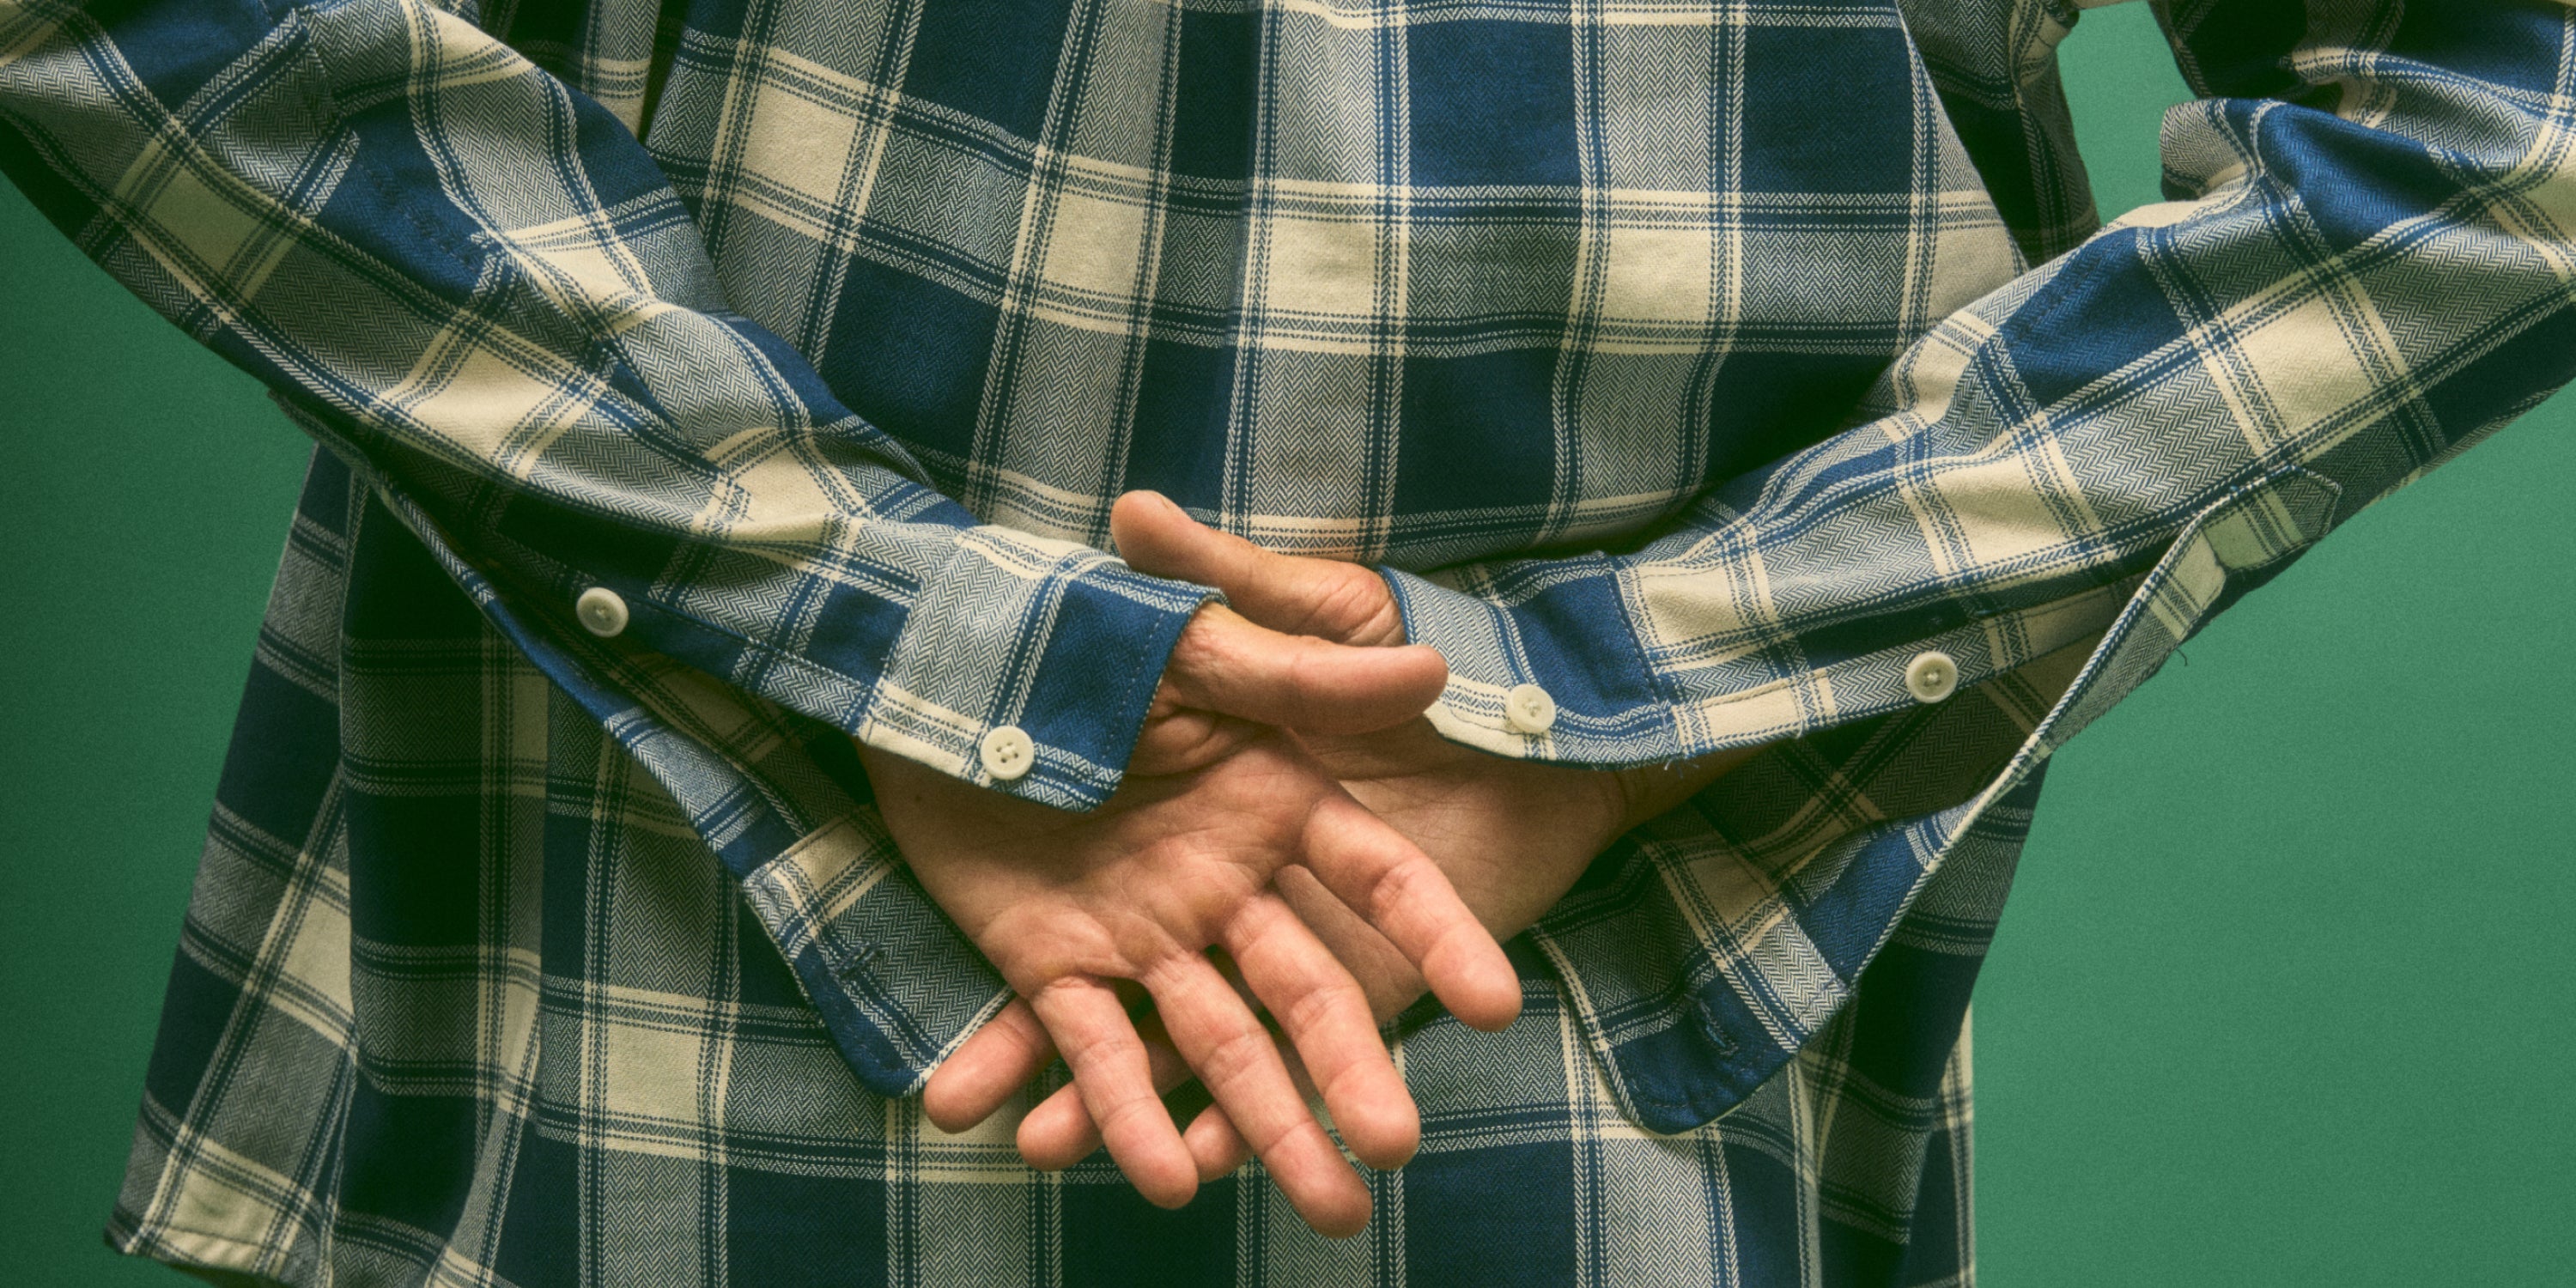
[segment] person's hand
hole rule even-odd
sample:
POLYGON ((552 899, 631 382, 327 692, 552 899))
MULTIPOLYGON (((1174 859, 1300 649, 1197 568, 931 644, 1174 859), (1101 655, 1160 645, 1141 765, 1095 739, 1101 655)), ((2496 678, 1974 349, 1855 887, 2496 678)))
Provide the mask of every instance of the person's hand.
MULTIPOLYGON (((1150 1202, 1177 1207, 1194 1193, 1198 1171, 1156 1093, 1145 1047, 1112 985, 1135 980, 1153 1000, 1157 1049, 1195 1073, 1275 1174, 1298 1212, 1319 1229, 1354 1232, 1367 1218, 1369 1195, 1307 1109, 1273 1040, 1206 952, 1220 948, 1250 994, 1278 1019, 1356 1156, 1376 1166, 1398 1165, 1413 1151, 1419 1124, 1357 984, 1270 887, 1281 868, 1294 863, 1368 920, 1459 1014, 1489 1028, 1507 1024, 1519 1007, 1518 984, 1500 950, 1421 852, 1361 807, 1272 723, 1351 732, 1407 719, 1439 692, 1446 670, 1429 650, 1364 650, 1278 635, 1211 605, 1182 634, 1120 790, 1096 812, 1075 815, 1016 800, 871 749, 862 753, 895 843, 927 891, 1021 995, 988 1029, 1064 1051, 1088 1122, 1099 1122, 1113 1157, 1150 1202)), ((1026 1076, 990 1088, 973 1063, 948 1062, 925 1091, 925 1111, 952 1130, 983 1117, 953 1108, 1005 1098, 1026 1076)))
MULTIPOLYGON (((1555 904, 1596 856, 1622 833, 1677 804, 1759 749, 1745 749, 1678 765, 1607 771, 1492 755, 1442 738, 1423 717, 1367 730, 1300 730, 1296 738, 1353 796, 1427 852, 1499 940, 1520 932, 1555 904)), ((1139 492, 1123 496, 1113 511, 1112 533, 1121 555, 1142 572, 1218 587, 1247 619, 1275 630, 1358 647, 1393 648, 1406 645, 1404 621, 1387 581, 1371 568, 1344 561, 1281 555, 1197 522, 1157 493, 1139 492)), ((1352 964, 1384 1016, 1390 1017, 1423 995, 1423 982, 1383 938, 1369 933, 1313 883, 1292 871, 1281 882, 1294 905, 1334 922, 1325 935, 1337 950, 1362 951, 1367 962, 1352 964)))
MULTIPOLYGON (((1678 767, 1606 772, 1493 756, 1447 741, 1419 717, 1381 730, 1299 733, 1296 740, 1357 799, 1426 851, 1497 939, 1517 934, 1557 901, 1601 850, 1629 827, 1662 812, 1752 753, 1748 749, 1678 767)), ((1158 495, 1130 494, 1112 512, 1119 553, 1138 569, 1219 587, 1251 619, 1265 626, 1366 648, 1402 645, 1402 618, 1381 576, 1355 564, 1278 555, 1196 523, 1158 495)), ((1274 886, 1360 982, 1381 1022, 1422 996, 1426 982, 1402 951, 1304 871, 1281 870, 1274 886)), ((1053 1057, 1035 1025, 1017 1021, 987 1028, 952 1057, 950 1064, 990 1089, 993 1106, 1053 1057)), ((1019 1138, 1025 1155, 1037 1166, 1066 1166, 1099 1146, 1085 1103, 1068 1089, 1040 1105, 1023 1121, 1019 1138)), ((1246 1144, 1220 1103, 1201 1115, 1185 1136, 1203 1180, 1230 1172, 1246 1157, 1246 1144)), ((1187 1078, 1187 1066, 1167 1050, 1148 1050, 1158 1084, 1168 1087, 1187 1078)), ((980 1101, 955 1105, 960 1114, 990 1109, 980 1101)))

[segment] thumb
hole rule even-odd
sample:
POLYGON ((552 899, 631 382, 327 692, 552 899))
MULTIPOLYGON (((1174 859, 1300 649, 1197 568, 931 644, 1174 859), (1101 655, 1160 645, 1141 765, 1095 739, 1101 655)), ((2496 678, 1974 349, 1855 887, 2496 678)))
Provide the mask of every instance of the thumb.
POLYGON ((1423 646, 1357 647, 1266 629, 1215 603, 1199 609, 1174 646, 1164 676, 1167 696, 1177 704, 1314 734, 1358 734, 1386 728, 1420 716, 1442 694, 1448 671, 1438 652, 1423 646))
POLYGON ((1248 540, 1200 524, 1169 499, 1148 490, 1122 495, 1111 513, 1111 534, 1119 555, 1140 572, 1217 587, 1246 619, 1274 630, 1364 646, 1398 644, 1404 641, 1403 620, 1385 580, 1368 568, 1345 561, 1276 554, 1248 540))

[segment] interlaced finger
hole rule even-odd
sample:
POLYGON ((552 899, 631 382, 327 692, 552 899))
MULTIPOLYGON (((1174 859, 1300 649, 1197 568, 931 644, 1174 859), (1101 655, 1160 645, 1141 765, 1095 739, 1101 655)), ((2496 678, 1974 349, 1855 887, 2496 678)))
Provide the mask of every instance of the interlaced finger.
POLYGON ((1366 994, 1316 935, 1274 894, 1264 893, 1247 902, 1227 924, 1222 942, 1246 984, 1292 1042, 1345 1143, 1360 1160, 1380 1170, 1399 1167, 1411 1157, 1419 1141, 1419 1120, 1411 1099, 1374 1024, 1366 994))
POLYGON ((1123 495, 1112 510, 1112 530, 1120 555, 1142 572, 1218 587, 1237 610, 1255 623, 1292 634, 1314 635, 1345 644, 1378 645, 1402 643, 1404 628, 1392 594, 1377 572, 1352 562, 1277 554, 1243 538, 1200 524, 1167 498, 1149 491, 1123 495))
POLYGON ((1379 930, 1416 966, 1435 995, 1467 1025, 1491 1031, 1506 1027, 1519 1012, 1520 990, 1516 972, 1492 936, 1460 899, 1450 881, 1421 850, 1344 792, 1326 795, 1309 816, 1302 841, 1303 862, 1337 898, 1379 930))
POLYGON ((1036 1077, 1056 1056, 1054 1045, 1025 999, 1014 998, 943 1062, 923 1090, 924 1114, 945 1132, 962 1132, 986 1119, 1012 1095, 1036 1077))
POLYGON ((1307 1224, 1328 1237, 1344 1237, 1361 1229, 1369 1217, 1370 1193, 1310 1111, 1287 1072, 1271 1032, 1257 1020, 1234 990, 1203 955, 1184 953, 1152 970, 1145 980, 1173 1043, 1253 1146, 1276 1184, 1307 1224))
POLYGON ((1165 672, 1165 684, 1178 704, 1315 734, 1358 734, 1387 728, 1419 716, 1442 693, 1448 669, 1436 651, 1422 646, 1356 647, 1262 628, 1220 604, 1200 609, 1175 645, 1165 672))
POLYGON ((1167 1209, 1185 1205, 1196 1190, 1196 1170, 1155 1088, 1148 1052, 1115 992, 1100 982, 1076 977, 1053 981, 1030 997, 1032 1008, 1063 1054, 1084 1103, 1114 1161, 1145 1199, 1167 1209))
MULTIPOLYGON (((1101 1147, 1101 1136, 1082 1100, 1079 1087, 1069 1082, 1044 1099, 1022 1120, 1016 1141, 1025 1162, 1038 1171, 1055 1171, 1070 1167, 1101 1147)), ((1159 1017, 1150 1011, 1135 1018, 1138 1035, 1145 1045, 1157 1094, 1167 1095, 1194 1076, 1162 1028, 1159 1017)), ((1201 1180, 1214 1179, 1202 1171, 1201 1180)))
MULTIPOLYGON (((1021 1125, 1018 1143, 1024 1159, 1035 1170, 1054 1171, 1070 1167, 1100 1147, 1100 1138, 1075 1086, 1068 1084, 1055 1091, 1031 1111, 1021 1125)), ((1234 1127, 1220 1105, 1206 1104, 1183 1132, 1183 1142, 1194 1159, 1202 1185, 1235 1173, 1254 1156, 1251 1147, 1234 1127)), ((1188 1068, 1159 1026, 1139 1020, 1139 1030, 1151 1055, 1157 1087, 1166 1093, 1190 1079, 1188 1068)), ((1301 1072, 1292 1057, 1286 1057, 1294 1081, 1301 1072)))
POLYGON ((1202 1183, 1232 1174, 1250 1160, 1253 1152, 1251 1146, 1235 1128, 1220 1105, 1209 1104, 1197 1114, 1183 1134, 1184 1143, 1195 1160, 1202 1183))

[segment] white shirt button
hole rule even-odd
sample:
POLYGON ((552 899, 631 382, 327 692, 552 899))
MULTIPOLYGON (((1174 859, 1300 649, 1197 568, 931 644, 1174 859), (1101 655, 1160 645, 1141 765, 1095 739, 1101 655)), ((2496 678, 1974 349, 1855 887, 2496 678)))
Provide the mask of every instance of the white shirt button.
POLYGON ((1002 781, 1014 781, 1026 775, 1034 764, 1035 746, 1031 737, 1019 727, 1006 725, 993 728, 980 740, 979 755, 982 766, 992 778, 1002 781))
POLYGON ((1525 683, 1510 689, 1505 696, 1504 709, 1506 723, 1513 729, 1524 734, 1534 735, 1545 733, 1552 727, 1558 709, 1551 695, 1538 685, 1525 683))
POLYGON ((576 614, 582 625, 594 635, 604 638, 618 636, 630 621, 628 606, 618 594, 606 587, 591 587, 581 593, 576 602, 576 614))
POLYGON ((1926 704, 1937 703, 1949 697, 1956 689, 1959 674, 1956 662, 1949 654, 1936 650, 1920 653, 1911 660, 1905 674, 1905 686, 1918 701, 1926 704))

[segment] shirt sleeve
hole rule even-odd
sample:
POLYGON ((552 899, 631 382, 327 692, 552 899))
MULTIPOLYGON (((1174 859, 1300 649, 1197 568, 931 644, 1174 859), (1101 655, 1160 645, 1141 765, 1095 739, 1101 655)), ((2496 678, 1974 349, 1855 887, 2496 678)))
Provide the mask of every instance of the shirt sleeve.
POLYGON ((1880 996, 1916 999, 1884 1021, 1925 1032, 1962 1014, 2050 753, 2157 671, 2181 643, 2348 518, 2530 408, 2576 373, 2576 8, 2547 1, 2195 0, 2159 9, 2197 101, 2167 115, 2162 148, 2170 202, 2131 214, 1942 324, 1895 364, 1872 415, 1847 432, 1718 490, 1673 534, 1632 555, 1487 564, 1428 579, 1393 573, 1413 639, 1439 645, 1456 675, 1433 718, 1449 737, 1505 754, 1622 765, 1765 741, 1780 744, 1612 848, 1532 931, 1622 1106, 1652 1131, 1681 1132, 1745 1104, 1814 1042, 1861 1071, 1889 1054, 1832 1047, 1829 1027, 1877 977, 1880 996), (1551 691, 1558 715, 1544 736, 1512 729, 1503 697, 1525 682, 1551 691), (1959 693, 1908 691, 1912 660, 1935 651, 1955 661, 1959 693))
POLYGON ((575 603, 602 587, 625 607, 593 616, 618 652, 662 654, 885 750, 1020 797, 1066 808, 1091 808, 1113 792, 1174 639, 1208 591, 1139 575, 1099 551, 985 525, 933 488, 902 446, 840 405, 809 365, 779 339, 725 308, 689 214, 624 122, 465 18, 422 0, 149 0, 135 4, 0 0, 0 166, 84 249, 161 312, 267 383, 307 426, 409 503, 404 511, 489 579, 536 639, 586 640, 575 603), (1035 766, 1003 782, 980 765, 980 740, 1007 724, 1032 736, 1035 766))
POLYGON ((1925 652, 1946 653, 1965 688, 2104 630, 2192 521, 2248 486, 2297 468, 2335 492, 2328 528, 2446 459, 2576 375, 2576 237, 2569 8, 2548 2, 2181 0, 2160 8, 2197 101, 2169 113, 2162 143, 2169 203, 2138 210, 1935 327, 1893 364, 1860 424, 1712 491, 1672 531, 1631 554, 1490 561, 1421 577, 1390 569, 1411 639, 1440 648, 1454 674, 1432 720, 1450 738, 1496 753, 1606 766, 1662 762, 1798 736, 1914 705, 1908 671, 1925 652), (1523 684, 1552 698, 1553 722, 1534 735, 1506 701, 1523 684))

